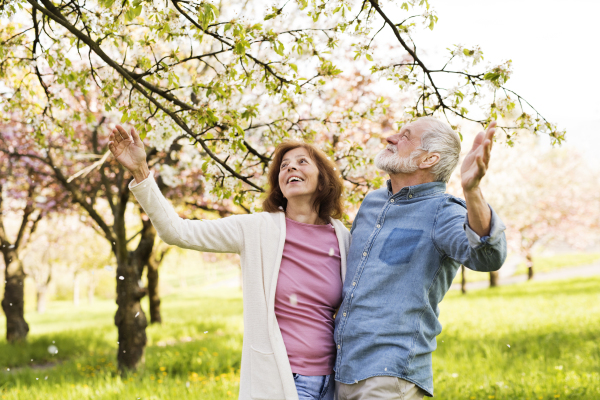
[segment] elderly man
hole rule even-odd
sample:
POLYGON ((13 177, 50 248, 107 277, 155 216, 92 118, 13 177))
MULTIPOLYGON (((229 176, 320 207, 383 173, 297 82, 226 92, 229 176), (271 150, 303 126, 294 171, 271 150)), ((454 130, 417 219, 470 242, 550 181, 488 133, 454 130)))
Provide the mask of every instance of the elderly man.
POLYGON ((397 399, 411 400, 433 395, 432 353, 436 348, 436 337, 441 331, 438 305, 448 290, 460 265, 479 271, 495 271, 501 267, 506 256, 505 226, 485 201, 479 186, 488 166, 496 123, 492 122, 486 132, 479 133, 461 167, 463 192, 466 201, 446 194, 446 184, 459 161, 460 139, 447 123, 426 116, 406 125, 397 133, 387 138, 387 146, 375 159, 376 166, 390 175, 387 187, 369 193, 362 204, 351 229, 352 237, 343 292, 343 301, 336 318, 335 337, 337 356, 335 368, 337 400, 397 399))

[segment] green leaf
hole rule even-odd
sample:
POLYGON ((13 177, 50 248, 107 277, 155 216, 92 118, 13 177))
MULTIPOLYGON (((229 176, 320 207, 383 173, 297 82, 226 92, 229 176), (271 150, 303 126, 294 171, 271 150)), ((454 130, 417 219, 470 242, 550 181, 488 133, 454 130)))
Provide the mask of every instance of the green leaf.
POLYGON ((278 41, 279 42, 275 42, 273 46, 274 47, 274 51, 279 55, 282 56, 284 55, 283 51, 284 49, 284 44, 278 41))
POLYGON ((500 74, 495 72, 489 72, 484 75, 484 79, 487 80, 494 82, 500 78, 500 74))
POLYGON ((100 5, 106 8, 110 8, 113 4, 115 0, 102 0, 100 3, 100 5))
POLYGON ((373 59, 371 55, 370 54, 366 54, 366 58, 370 61, 373 61, 373 59))

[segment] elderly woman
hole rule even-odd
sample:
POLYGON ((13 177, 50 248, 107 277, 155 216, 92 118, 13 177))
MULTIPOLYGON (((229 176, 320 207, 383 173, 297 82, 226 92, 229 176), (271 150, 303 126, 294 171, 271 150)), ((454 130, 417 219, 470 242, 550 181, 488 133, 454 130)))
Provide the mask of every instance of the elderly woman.
POLYGON ((292 400, 333 399, 334 391, 333 369, 336 353, 334 338, 334 315, 342 300, 342 285, 346 269, 346 256, 350 238, 349 232, 338 219, 342 214, 341 198, 342 184, 334 165, 317 147, 300 142, 284 141, 275 150, 268 174, 270 187, 261 213, 233 216, 216 220, 186 220, 179 217, 159 190, 147 165, 143 142, 132 128, 130 133, 118 125, 110 135, 109 148, 115 157, 134 177, 130 189, 151 220, 162 240, 169 244, 200 251, 240 254, 243 278, 244 332, 239 399, 283 399, 292 400))

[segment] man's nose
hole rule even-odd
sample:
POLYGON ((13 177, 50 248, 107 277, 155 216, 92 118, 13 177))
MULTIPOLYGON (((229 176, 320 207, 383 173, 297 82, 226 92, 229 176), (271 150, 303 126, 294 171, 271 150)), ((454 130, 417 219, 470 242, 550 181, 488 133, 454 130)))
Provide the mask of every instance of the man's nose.
POLYGON ((385 139, 385 142, 388 144, 396 145, 398 142, 398 135, 394 134, 389 136, 385 139))

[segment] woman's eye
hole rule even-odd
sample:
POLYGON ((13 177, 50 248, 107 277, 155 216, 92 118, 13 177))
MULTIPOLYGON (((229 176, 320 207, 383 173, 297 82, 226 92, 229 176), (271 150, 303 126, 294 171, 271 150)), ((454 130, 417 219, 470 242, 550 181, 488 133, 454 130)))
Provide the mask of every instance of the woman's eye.
POLYGON ((300 161, 302 163, 303 162, 307 163, 307 160, 303 159, 300 161))

